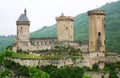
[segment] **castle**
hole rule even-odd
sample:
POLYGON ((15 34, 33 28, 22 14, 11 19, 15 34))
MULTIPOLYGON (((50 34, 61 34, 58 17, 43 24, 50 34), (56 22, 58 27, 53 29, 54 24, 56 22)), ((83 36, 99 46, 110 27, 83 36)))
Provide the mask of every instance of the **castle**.
MULTIPOLYGON (((79 66, 81 67, 86 66, 92 68, 95 63, 97 63, 99 68, 99 69, 103 69, 105 65, 104 62, 106 62, 110 59, 106 59, 109 57, 106 57, 104 53, 105 51, 105 15, 105 11, 101 10, 94 10, 88 11, 89 23, 89 43, 85 44, 84 42, 74 41, 74 18, 70 16, 64 16, 64 14, 60 14, 62 15, 58 17, 56 17, 56 20, 57 24, 56 25, 57 37, 51 38, 50 37, 46 38, 30 38, 29 30, 30 24, 30 22, 27 17, 27 13, 25 9, 23 15, 22 13, 16 22, 17 28, 17 36, 13 46, 13 50, 17 52, 18 50, 22 51, 26 51, 30 53, 31 54, 38 55, 33 51, 44 50, 52 50, 57 46, 68 46, 72 47, 76 49, 81 49, 82 53, 82 58, 77 58, 73 59, 69 57, 68 58, 52 59, 38 59, 34 60, 26 59, 18 59, 20 58, 10 59, 16 62, 22 64, 20 65, 33 66, 38 66, 49 65, 53 65, 59 67, 67 65, 70 66, 79 66)), ((38 56, 41 56, 39 53, 38 56)))
POLYGON ((64 14, 60 14, 62 15, 58 17, 56 17, 57 24, 56 28, 57 32, 57 37, 51 38, 30 38, 29 29, 30 25, 30 21, 28 20, 27 13, 26 9, 25 8, 24 13, 23 15, 22 13, 16 22, 17 28, 17 36, 13 46, 13 50, 15 51, 19 50, 26 51, 45 50, 46 49, 54 49, 55 46, 61 46, 70 45, 70 46, 75 48, 79 48, 84 52, 88 52, 88 48, 89 50, 89 52, 101 52, 105 51, 105 36, 104 21, 105 17, 104 19, 105 12, 101 10, 93 10, 88 12, 89 20, 89 45, 87 44, 81 44, 80 42, 74 41, 74 17, 68 16, 64 16, 64 14))
MULTIPOLYGON (((92 67, 96 62, 98 65, 99 69, 103 69, 105 65, 104 62, 115 62, 120 61, 120 55, 110 56, 105 56, 104 51, 105 53, 105 11, 101 10, 94 10, 88 11, 89 21, 89 43, 85 44, 83 43, 85 42, 80 42, 74 41, 74 18, 69 16, 64 16, 64 14, 58 17, 56 17, 57 24, 56 28, 57 32, 57 37, 51 38, 50 37, 46 38, 30 38, 29 33, 30 22, 27 17, 27 13, 25 9, 23 15, 22 13, 16 22, 17 28, 17 36, 13 46, 13 50, 15 51, 19 50, 22 51, 26 51, 30 52, 34 51, 50 49, 54 49, 55 46, 68 46, 68 45, 76 49, 81 49, 82 51, 82 58, 78 58, 72 59, 72 58, 48 59, 27 59, 13 58, 9 58, 12 60, 20 64, 20 65, 33 66, 34 66, 53 65, 59 67, 68 65, 69 66, 79 66, 81 67, 86 66, 92 68, 92 67)), ((106 78, 109 78, 109 73, 105 74, 106 73, 98 73, 97 75, 98 75, 102 78, 103 74, 108 77, 104 77, 106 78)), ((96 76, 96 74, 96 73, 87 72, 87 74, 94 75, 95 73, 95 78, 99 76, 96 76)))

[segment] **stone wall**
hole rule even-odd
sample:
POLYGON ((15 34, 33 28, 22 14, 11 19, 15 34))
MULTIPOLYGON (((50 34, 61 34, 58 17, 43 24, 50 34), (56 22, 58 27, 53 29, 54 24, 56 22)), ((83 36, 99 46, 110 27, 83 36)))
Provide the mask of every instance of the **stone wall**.
POLYGON ((95 63, 99 63, 101 61, 105 61, 105 57, 104 53, 100 52, 83 52, 82 54, 84 61, 87 61, 88 63, 88 67, 92 68, 92 67, 95 63))
POLYGON ((31 46, 31 51, 35 50, 39 50, 52 49, 55 47, 57 42, 58 42, 57 38, 31 38, 30 40, 31 44, 32 48, 31 46))
POLYGON ((37 60, 29 59, 20 59, 14 58, 10 58, 10 60, 15 61, 17 63, 18 63, 23 66, 25 65, 26 66, 40 66, 53 65, 58 67, 58 68, 62 66, 67 66, 65 65, 70 66, 78 66, 83 67, 84 66, 88 66, 88 61, 85 61, 81 59, 73 59, 69 58, 63 59, 41 59, 37 60))
POLYGON ((117 55, 113 55, 105 56, 106 60, 106 62, 115 62, 119 61, 120 63, 120 55, 119 54, 117 55))
POLYGON ((102 73, 104 72, 85 72, 85 74, 92 77, 93 78, 102 78, 103 75, 103 78, 109 78, 109 73, 107 72, 102 73))
MULTIPOLYGON (((92 65, 101 61, 108 62, 115 62, 120 61, 120 55, 116 56, 105 56, 104 58, 104 53, 83 53, 83 58, 77 59, 66 58, 56 59, 58 58, 54 59, 39 59, 35 60, 31 59, 21 59, 13 58, 15 59, 12 58, 10 59, 18 63, 20 63, 20 65, 33 66, 38 66, 49 65, 53 65, 59 67, 67 65, 70 66, 80 66, 81 67, 86 66, 92 68, 92 65)), ((38 55, 39 57, 39 54, 38 55)))
POLYGON ((58 39, 56 38, 32 38, 31 40, 30 38, 31 44, 31 51, 38 50, 52 49, 54 49, 55 46, 68 46, 68 45, 76 49, 80 49, 84 52, 87 52, 88 48, 88 45, 84 44, 80 44, 82 43, 78 41, 58 41, 58 39))

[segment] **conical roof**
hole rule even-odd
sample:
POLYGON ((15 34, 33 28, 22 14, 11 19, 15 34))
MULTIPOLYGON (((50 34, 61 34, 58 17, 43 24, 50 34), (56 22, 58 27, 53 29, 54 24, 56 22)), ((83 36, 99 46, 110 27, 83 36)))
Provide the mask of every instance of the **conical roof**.
POLYGON ((25 21, 29 21, 27 17, 26 8, 24 11, 24 14, 21 14, 17 21, 22 21, 20 22, 25 21))

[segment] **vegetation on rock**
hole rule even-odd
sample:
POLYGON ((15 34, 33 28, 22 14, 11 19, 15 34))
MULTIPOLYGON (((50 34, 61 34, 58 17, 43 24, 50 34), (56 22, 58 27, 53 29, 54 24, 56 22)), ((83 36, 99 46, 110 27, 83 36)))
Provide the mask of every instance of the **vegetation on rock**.
POLYGON ((93 69, 91 69, 87 67, 83 66, 85 67, 74 67, 64 66, 60 68, 58 68, 55 66, 50 65, 44 66, 39 67, 39 66, 36 67, 22 66, 20 64, 16 63, 15 62, 8 59, 6 58, 10 58, 12 55, 13 51, 9 50, 5 50, 5 51, 0 53, 0 77, 3 78, 7 77, 10 78, 21 77, 36 78, 74 78, 72 77, 77 78, 91 78, 91 77, 84 74, 84 73, 88 71, 89 73, 89 71, 92 72, 109 72, 110 74, 110 78, 118 78, 116 72, 117 74, 117 70, 120 70, 119 67, 120 69, 120 62, 112 63, 107 63, 105 64, 105 68, 102 70, 98 69, 97 65, 95 64, 93 67, 93 69))

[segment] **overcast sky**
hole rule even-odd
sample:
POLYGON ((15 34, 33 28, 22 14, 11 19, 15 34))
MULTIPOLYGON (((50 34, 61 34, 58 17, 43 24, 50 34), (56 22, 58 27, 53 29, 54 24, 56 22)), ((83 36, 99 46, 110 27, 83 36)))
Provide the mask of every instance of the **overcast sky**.
POLYGON ((89 10, 96 9, 94 8, 99 7, 107 3, 108 2, 113 2, 118 0, 0 0, 0 35, 8 35, 15 34, 16 36, 16 21, 20 15, 22 12, 23 14, 25 7, 27 10, 27 14, 28 18, 31 22, 30 28, 30 32, 37 30, 44 26, 48 26, 52 25, 56 23, 55 17, 61 15, 61 13, 64 13, 64 15, 69 16, 75 16, 81 13, 83 13, 89 10))

